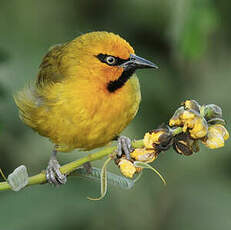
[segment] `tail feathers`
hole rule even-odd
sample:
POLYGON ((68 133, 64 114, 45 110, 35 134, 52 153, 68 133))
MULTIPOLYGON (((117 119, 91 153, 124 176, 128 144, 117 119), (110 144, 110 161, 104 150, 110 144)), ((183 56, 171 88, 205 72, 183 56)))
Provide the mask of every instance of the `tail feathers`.
POLYGON ((35 91, 32 87, 28 86, 30 87, 25 88, 21 91, 17 93, 14 97, 15 102, 19 110, 19 116, 20 118, 24 123, 32 128, 36 128, 36 122, 35 124, 36 118, 36 111, 40 105, 39 97, 36 97, 36 95, 35 91))

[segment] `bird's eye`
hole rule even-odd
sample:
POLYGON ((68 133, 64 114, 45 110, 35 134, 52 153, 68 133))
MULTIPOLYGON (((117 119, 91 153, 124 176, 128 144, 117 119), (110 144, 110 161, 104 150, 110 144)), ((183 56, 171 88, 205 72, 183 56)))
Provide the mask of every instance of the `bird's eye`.
POLYGON ((116 58, 112 56, 107 56, 105 59, 106 63, 110 65, 114 65, 116 62, 116 58))

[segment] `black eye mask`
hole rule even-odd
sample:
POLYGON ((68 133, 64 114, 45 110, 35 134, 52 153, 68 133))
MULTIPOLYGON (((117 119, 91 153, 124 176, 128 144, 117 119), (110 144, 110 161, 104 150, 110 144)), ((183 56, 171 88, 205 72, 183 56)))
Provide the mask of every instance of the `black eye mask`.
POLYGON ((102 62, 108 65, 113 66, 119 66, 124 63, 128 61, 129 59, 130 58, 126 59, 121 59, 121 58, 110 55, 104 54, 98 54, 96 57, 102 62), (112 57, 115 58, 115 63, 111 64, 108 63, 107 60, 108 57, 112 57))

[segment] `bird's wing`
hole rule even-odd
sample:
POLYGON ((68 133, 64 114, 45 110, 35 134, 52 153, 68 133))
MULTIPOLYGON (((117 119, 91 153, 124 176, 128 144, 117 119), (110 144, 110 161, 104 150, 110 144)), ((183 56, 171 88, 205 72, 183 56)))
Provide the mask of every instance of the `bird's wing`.
POLYGON ((65 45, 66 44, 57 44, 59 45, 52 46, 49 50, 49 51, 45 56, 43 59, 41 64, 40 65, 40 70, 37 79, 37 86, 38 84, 41 88, 44 84, 45 83, 54 83, 62 81, 64 78, 64 76, 60 73, 59 68, 59 62, 62 54, 62 50, 65 45))

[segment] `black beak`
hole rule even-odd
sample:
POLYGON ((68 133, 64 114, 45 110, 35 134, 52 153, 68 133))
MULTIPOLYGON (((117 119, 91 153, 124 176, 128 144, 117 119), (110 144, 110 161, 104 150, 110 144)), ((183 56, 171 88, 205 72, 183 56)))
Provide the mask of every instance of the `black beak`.
POLYGON ((154 68, 158 69, 158 66, 155 64, 141 57, 137 56, 133 54, 131 54, 129 60, 120 65, 122 67, 126 70, 130 70, 132 69, 136 70, 137 69, 150 68, 154 68))

